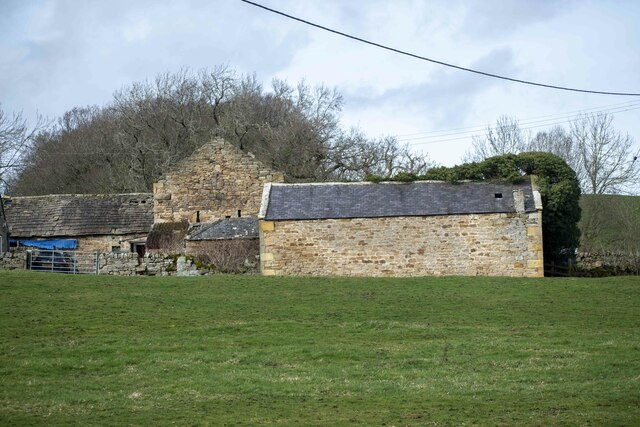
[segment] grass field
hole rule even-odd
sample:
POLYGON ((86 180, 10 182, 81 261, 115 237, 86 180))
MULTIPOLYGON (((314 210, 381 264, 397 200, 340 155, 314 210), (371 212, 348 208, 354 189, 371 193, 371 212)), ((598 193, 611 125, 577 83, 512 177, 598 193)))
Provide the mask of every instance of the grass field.
POLYGON ((139 278, 76 276, 0 271, 0 345, 0 424, 105 425, 506 425, 640 425, 640 279, 632 277, 589 279, 422 278, 416 279, 305 279, 228 276, 192 278, 139 278))

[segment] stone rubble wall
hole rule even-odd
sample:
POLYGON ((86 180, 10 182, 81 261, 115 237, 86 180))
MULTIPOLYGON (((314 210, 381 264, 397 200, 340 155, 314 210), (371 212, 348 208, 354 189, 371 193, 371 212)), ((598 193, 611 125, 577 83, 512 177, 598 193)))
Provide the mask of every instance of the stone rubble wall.
POLYGON ((136 253, 100 253, 98 258, 99 272, 100 275, 134 276, 137 275, 158 275, 167 276, 176 271, 174 263, 174 258, 160 255, 146 255, 140 259, 136 253))
MULTIPOLYGON (((215 273, 208 269, 198 269, 194 262, 190 259, 184 256, 170 255, 146 255, 140 259, 135 253, 100 253, 98 256, 99 275, 132 276, 140 275, 153 276, 188 276, 209 275, 215 273)), ((0 253, 0 269, 26 269, 27 251, 16 251, 12 252, 0 253)))
POLYGON ((143 257, 139 257, 134 253, 108 253, 99 255, 99 275, 106 275, 129 276, 141 275, 150 276, 196 276, 213 274, 213 272, 207 268, 199 269, 193 260, 183 255, 175 255, 147 254, 143 257))
POLYGON ((0 269, 6 269, 10 270, 15 269, 26 269, 26 259, 27 255, 26 252, 0 252, 0 269))
POLYGON ((531 213, 515 213, 452 215, 441 216, 283 221, 260 221, 260 250, 261 272, 265 275, 358 276, 428 276, 461 275, 540 277, 544 276, 543 263, 541 211, 531 213))
POLYGON ((216 139, 211 143, 204 145, 191 156, 176 165, 165 177, 154 184, 154 222, 177 222, 186 220, 190 223, 215 221, 227 217, 236 217, 241 210, 241 216, 257 216, 260 207, 263 185, 270 182, 284 182, 283 173, 273 171, 249 154, 221 139, 216 139))

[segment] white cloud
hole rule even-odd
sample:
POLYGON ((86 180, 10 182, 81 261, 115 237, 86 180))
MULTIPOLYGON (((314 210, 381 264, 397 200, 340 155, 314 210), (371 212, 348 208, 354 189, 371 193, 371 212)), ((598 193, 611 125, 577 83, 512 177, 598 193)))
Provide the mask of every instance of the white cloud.
MULTIPOLYGON (((358 125, 371 135, 408 133, 488 124, 504 113, 524 118, 620 102, 626 99, 560 92, 523 86, 456 71, 368 46, 273 14, 234 0, 172 2, 116 0, 108 2, 80 2, 73 0, 43 0, 31 2, 4 0, 0 8, 0 101, 5 109, 58 115, 75 106, 108 103, 113 91, 128 83, 186 67, 194 69, 226 64, 242 73, 254 73, 266 82, 275 77, 337 86, 345 95, 344 124, 358 125)), ((339 30, 428 57, 459 65, 519 78, 561 85, 620 91, 640 92, 640 59, 636 49, 640 42, 640 2, 601 3, 568 1, 393 1, 286 1, 264 0, 266 5, 339 30)), ((465 140, 442 144, 422 145, 438 160, 452 164, 469 143, 465 140)), ((635 111, 618 115, 615 125, 640 139, 640 122, 635 111)))

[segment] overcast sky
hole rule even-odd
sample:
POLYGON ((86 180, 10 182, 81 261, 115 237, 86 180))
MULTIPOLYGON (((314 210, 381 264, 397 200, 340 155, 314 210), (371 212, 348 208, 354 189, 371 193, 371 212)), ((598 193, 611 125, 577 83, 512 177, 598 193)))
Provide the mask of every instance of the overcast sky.
MULTIPOLYGON (((0 0, 0 101, 5 111, 22 111, 30 118, 37 111, 53 118, 76 106, 108 104, 114 91, 130 83, 187 67, 195 70, 225 64, 241 73, 255 73, 267 86, 273 77, 337 87, 344 97, 343 125, 361 127, 369 136, 396 135, 443 165, 460 164, 462 155, 470 146, 470 126, 478 131, 504 113, 519 118, 523 127, 535 132, 550 124, 566 121, 575 112, 586 109, 615 111, 615 127, 630 134, 640 147, 640 98, 581 94, 526 86, 467 73, 395 54, 301 24, 235 0, 166 1, 162 0, 0 0)), ((549 1, 315 0, 258 0, 257 2, 310 21, 386 45, 453 64, 520 79, 599 91, 640 93, 640 1, 549 1)))

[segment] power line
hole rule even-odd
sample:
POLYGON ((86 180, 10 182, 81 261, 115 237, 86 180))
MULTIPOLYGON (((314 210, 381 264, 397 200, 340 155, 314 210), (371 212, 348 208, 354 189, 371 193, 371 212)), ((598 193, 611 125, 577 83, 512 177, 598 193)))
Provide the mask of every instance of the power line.
MULTIPOLYGON (((415 142, 409 142, 413 140, 411 140, 397 140, 400 142, 408 142, 408 144, 412 146, 417 145, 435 144, 440 143, 455 141, 463 140, 467 140, 473 135, 466 135, 453 138, 438 139, 429 141, 415 142)), ((542 124, 526 127, 521 128, 521 130, 526 130, 538 128, 563 124, 570 123, 574 120, 565 120, 563 121, 559 121, 554 123, 542 124)), ((640 106, 636 106, 634 108, 630 108, 623 110, 617 112, 621 112, 630 111, 640 109, 640 106)), ((424 138, 416 138, 415 140, 426 139, 424 138)), ((438 138, 437 136, 432 138, 438 138)))
MULTIPOLYGON (((623 108, 629 106, 628 104, 635 104, 640 102, 637 98, 633 100, 624 102, 589 108, 545 115, 531 117, 523 119, 523 121, 528 121, 536 119, 540 119, 550 117, 555 117, 569 115, 574 115, 584 113, 596 114, 609 111, 609 109, 623 108)), ((425 131, 393 135, 399 138, 406 137, 411 137, 419 135, 433 134, 457 131, 471 129, 475 129, 482 130, 486 128, 486 125, 477 125, 473 126, 469 126, 449 129, 444 129, 433 131, 425 131)))
POLYGON ((444 66, 489 77, 505 80, 513 82, 552 89, 585 93, 606 95, 623 96, 640 96, 640 93, 612 92, 581 89, 540 83, 508 77, 463 67, 437 60, 412 53, 377 43, 320 25, 288 14, 265 6, 248 0, 240 0, 251 5, 288 18, 326 31, 348 38, 403 55, 444 66))
MULTIPOLYGON (((447 136, 470 134, 475 134, 480 131, 484 131, 488 126, 473 126, 475 127, 461 128, 458 129, 468 129, 470 130, 457 131, 454 129, 450 131, 445 130, 439 131, 435 131, 430 134, 424 134, 422 137, 420 133, 413 134, 416 136, 409 135, 403 138, 398 138, 398 141, 403 142, 417 140, 439 138, 447 136)), ((526 119, 522 121, 518 120, 518 125, 525 125, 542 124, 535 127, 548 126, 552 126, 557 123, 567 123, 574 120, 571 120, 556 122, 557 120, 564 119, 573 119, 576 114, 566 113, 562 114, 546 116, 551 118, 539 120, 526 119)), ((603 113, 614 114, 637 109, 636 107, 640 108, 640 101, 634 103, 608 109, 598 110, 592 112, 591 114, 596 114, 603 113)))

